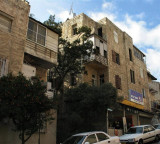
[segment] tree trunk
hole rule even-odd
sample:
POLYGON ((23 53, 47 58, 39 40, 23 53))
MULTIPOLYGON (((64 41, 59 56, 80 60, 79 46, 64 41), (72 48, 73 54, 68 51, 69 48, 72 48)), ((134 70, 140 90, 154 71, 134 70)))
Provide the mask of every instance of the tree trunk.
POLYGON ((25 144, 24 134, 24 130, 22 130, 22 137, 21 141, 22 139, 22 144, 25 144))

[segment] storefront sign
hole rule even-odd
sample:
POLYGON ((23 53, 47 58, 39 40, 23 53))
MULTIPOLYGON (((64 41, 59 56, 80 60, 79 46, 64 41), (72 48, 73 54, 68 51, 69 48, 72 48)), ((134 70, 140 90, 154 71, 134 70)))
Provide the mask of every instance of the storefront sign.
POLYGON ((142 94, 130 89, 129 92, 129 97, 130 101, 143 105, 144 105, 143 100, 143 95, 142 94))

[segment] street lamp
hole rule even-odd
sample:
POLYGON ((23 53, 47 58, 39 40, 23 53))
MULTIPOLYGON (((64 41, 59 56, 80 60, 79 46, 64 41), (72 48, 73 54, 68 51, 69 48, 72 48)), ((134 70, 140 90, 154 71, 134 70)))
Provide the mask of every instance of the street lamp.
POLYGON ((107 122, 107 134, 108 132, 108 125, 109 123, 108 118, 108 114, 109 110, 111 113, 113 110, 109 108, 107 108, 106 120, 107 122))

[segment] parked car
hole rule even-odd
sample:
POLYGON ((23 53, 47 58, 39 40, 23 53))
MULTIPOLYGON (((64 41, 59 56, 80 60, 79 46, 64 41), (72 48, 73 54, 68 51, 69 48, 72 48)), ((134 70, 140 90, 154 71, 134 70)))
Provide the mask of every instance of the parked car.
POLYGON ((157 132, 156 132, 154 127, 150 125, 142 125, 138 126, 135 126, 130 128, 125 135, 120 136, 120 140, 121 144, 141 144, 150 142, 156 140, 154 141, 158 141, 159 140, 159 136, 157 132))
POLYGON ((157 134, 159 135, 159 139, 160 137, 160 124, 156 124, 154 125, 153 125, 157 134))
POLYGON ((115 144, 120 144, 120 142, 119 137, 116 136, 112 137, 105 133, 106 132, 99 131, 95 131, 97 132, 90 132, 80 133, 72 136, 62 143, 65 144, 94 144, 92 143, 101 144, 108 144, 106 143, 115 144))

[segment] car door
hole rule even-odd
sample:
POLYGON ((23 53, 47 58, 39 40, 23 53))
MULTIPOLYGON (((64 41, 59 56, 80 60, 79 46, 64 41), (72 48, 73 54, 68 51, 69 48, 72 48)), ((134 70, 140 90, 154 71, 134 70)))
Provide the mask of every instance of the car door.
POLYGON ((149 125, 151 126, 148 126, 149 134, 149 138, 150 136, 149 141, 154 141, 155 139, 155 128, 154 130, 153 126, 149 125))
POLYGON ((150 141, 149 138, 149 133, 148 126, 144 126, 143 137, 143 142, 146 143, 150 141))
POLYGON ((112 144, 112 142, 109 137, 110 136, 108 136, 103 133, 96 133, 98 140, 98 144, 112 144))
POLYGON ((85 141, 84 144, 86 143, 87 144, 96 144, 97 142, 97 138, 95 134, 92 134, 88 136, 85 141))

